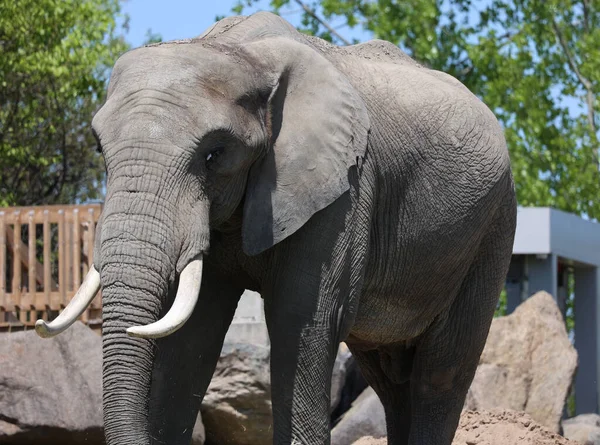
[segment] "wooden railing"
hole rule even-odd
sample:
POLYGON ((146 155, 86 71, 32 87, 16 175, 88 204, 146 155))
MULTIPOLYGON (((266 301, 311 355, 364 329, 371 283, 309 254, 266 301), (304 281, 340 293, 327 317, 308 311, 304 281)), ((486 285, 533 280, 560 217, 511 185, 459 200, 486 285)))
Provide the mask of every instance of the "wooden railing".
MULTIPOLYGON (((101 204, 0 208, 0 330, 22 329, 33 326, 38 318, 52 320, 66 306, 77 290, 92 263, 95 229, 101 210, 101 204)), ((99 294, 82 317, 82 321, 91 324, 99 324, 101 319, 101 297, 99 294)))

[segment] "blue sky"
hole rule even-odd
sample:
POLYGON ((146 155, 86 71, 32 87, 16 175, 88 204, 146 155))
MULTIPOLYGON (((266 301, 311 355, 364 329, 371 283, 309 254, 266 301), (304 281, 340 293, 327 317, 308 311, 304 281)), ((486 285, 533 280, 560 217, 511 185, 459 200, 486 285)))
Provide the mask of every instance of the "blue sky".
MULTIPOLYGON (((153 33, 159 33, 166 40, 170 40, 197 36, 214 23, 216 15, 232 15, 231 9, 237 2, 233 0, 128 0, 123 3, 123 12, 130 16, 130 30, 126 37, 134 47, 139 46, 146 40, 146 32, 150 27, 153 33)), ((300 8, 292 1, 290 5, 282 10, 282 16, 293 24, 297 25, 300 15, 300 8)), ((355 37, 366 41, 370 35, 359 30, 352 31, 343 28, 338 31, 348 38, 355 37)), ((269 0, 261 0, 251 11, 262 9, 268 10, 269 0)))
MULTIPOLYGON (((142 45, 145 40, 148 29, 161 35, 164 40, 169 40, 194 37, 200 34, 214 23, 216 16, 225 16, 232 15, 231 9, 238 2, 234 0, 127 0, 122 3, 124 13, 129 15, 130 19, 129 25, 130 29, 125 38, 135 47, 142 45)), ((352 30, 347 27, 340 27, 341 22, 329 23, 343 36, 349 40, 355 38, 361 41, 365 41, 371 38, 370 33, 357 29, 352 30)), ((293 24, 298 26, 302 10, 293 0, 289 5, 281 10, 281 15, 293 24)), ((563 97, 562 101, 574 116, 581 114, 582 108, 576 101, 569 97, 563 97)), ((475 21, 479 11, 491 0, 480 0, 476 7, 470 11, 470 20, 475 21)), ((260 10, 268 10, 270 0, 260 0, 252 9, 248 9, 245 14, 260 10)))

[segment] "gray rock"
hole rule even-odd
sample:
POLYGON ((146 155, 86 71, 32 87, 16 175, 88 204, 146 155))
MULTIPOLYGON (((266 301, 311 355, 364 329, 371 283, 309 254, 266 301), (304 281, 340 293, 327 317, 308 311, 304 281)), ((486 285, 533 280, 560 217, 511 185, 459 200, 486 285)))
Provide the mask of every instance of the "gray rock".
POLYGON ((0 443, 43 443, 58 443, 66 445, 81 443, 91 445, 104 444, 102 409, 101 375, 102 369, 101 338, 81 322, 77 322, 64 333, 52 339, 41 339, 32 331, 7 334, 0 334, 0 443))
POLYGON ((346 344, 342 342, 339 346, 338 352, 333 369, 331 391, 331 418, 335 424, 343 414, 350 409, 352 404, 357 397, 366 389, 368 385, 361 373, 358 364, 349 350, 346 344))
POLYGON ((351 444, 365 436, 371 436, 375 438, 386 437, 386 428, 384 408, 374 390, 369 387, 355 400, 350 410, 344 414, 340 421, 333 429, 331 435, 331 445, 346 445, 351 444))
POLYGON ((340 402, 342 397, 342 393, 348 372, 351 365, 354 360, 351 353, 345 343, 340 343, 333 369, 331 387, 331 413, 335 410, 340 402))
POLYGON ((568 337, 563 318, 552 296, 545 292, 538 292, 520 305, 513 314, 495 319, 492 324, 483 354, 464 407, 470 410, 492 410, 502 408, 526 412, 535 420, 554 432, 558 432, 563 409, 577 364, 577 354, 568 337))
POLYGON ((563 420, 562 424, 564 437, 584 445, 600 445, 600 415, 596 414, 583 414, 569 419, 563 420))
MULTIPOLYGON (((225 343, 214 374, 201 408, 202 418, 206 432, 207 443, 214 444, 250 445, 272 443, 272 421, 270 375, 269 365, 270 359, 270 349, 268 345, 260 345, 253 341, 243 343, 225 343)), ((351 354, 345 344, 341 344, 333 370, 331 399, 332 403, 331 411, 340 406, 340 401, 347 400, 355 384, 349 389, 347 384, 349 375, 355 371, 351 354)))
POLYGON ((204 425, 202 419, 201 414, 199 411, 197 418, 193 431, 190 445, 204 445, 206 437, 204 425))
POLYGON ((206 431, 206 443, 217 444, 251 445, 271 443, 272 437, 271 394, 270 387, 269 364, 270 353, 269 348, 250 344, 225 344, 211 382, 201 408, 202 418, 206 431))

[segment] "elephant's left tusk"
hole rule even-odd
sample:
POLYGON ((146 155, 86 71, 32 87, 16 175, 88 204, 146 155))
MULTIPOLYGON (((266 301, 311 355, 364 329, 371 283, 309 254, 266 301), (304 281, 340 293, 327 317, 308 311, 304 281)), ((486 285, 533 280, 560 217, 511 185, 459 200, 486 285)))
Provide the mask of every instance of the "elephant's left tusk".
POLYGON ((193 313, 195 306, 198 301, 202 278, 202 256, 200 258, 189 263, 181 273, 180 278, 179 285, 175 299, 171 308, 163 318, 151 324, 144 326, 129 327, 127 330, 128 335, 141 338, 159 338, 167 336, 181 328, 193 313))
POLYGON ((47 338, 52 337, 64 331, 76 321, 88 307, 100 289, 100 275, 93 265, 92 265, 79 289, 73 298, 62 312, 58 316, 56 319, 47 324, 44 320, 37 320, 35 327, 36 332, 40 337, 47 338))

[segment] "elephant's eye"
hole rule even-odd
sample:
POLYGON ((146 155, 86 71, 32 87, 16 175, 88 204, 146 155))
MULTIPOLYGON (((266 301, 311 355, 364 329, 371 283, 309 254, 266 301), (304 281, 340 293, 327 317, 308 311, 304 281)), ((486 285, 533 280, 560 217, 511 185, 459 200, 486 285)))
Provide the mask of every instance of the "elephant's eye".
POLYGON ((206 157, 206 161, 207 165, 209 165, 215 161, 222 153, 224 149, 224 147, 220 146, 212 150, 206 157))

